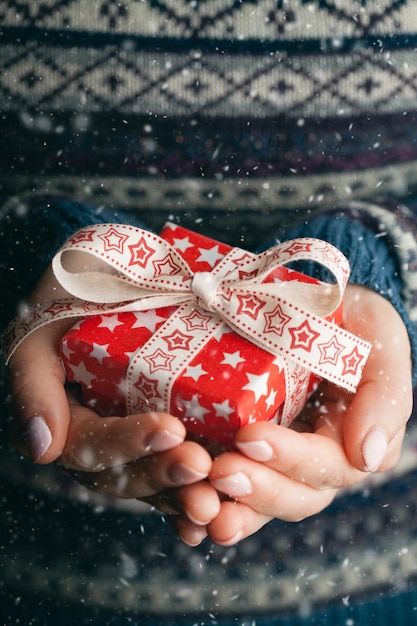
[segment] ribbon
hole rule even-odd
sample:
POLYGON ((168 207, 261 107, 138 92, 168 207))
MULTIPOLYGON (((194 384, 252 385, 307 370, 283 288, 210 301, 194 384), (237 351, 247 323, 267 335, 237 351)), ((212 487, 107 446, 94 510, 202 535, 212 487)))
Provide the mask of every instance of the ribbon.
POLYGON ((341 303, 349 275, 349 262, 338 249, 321 240, 306 238, 281 243, 257 255, 234 247, 211 272, 193 272, 174 246, 153 233, 127 225, 99 224, 82 229, 69 238, 53 259, 52 267, 58 281, 72 297, 45 303, 29 308, 10 324, 4 335, 7 362, 23 340, 36 329, 56 320, 127 311, 138 311, 175 305, 179 308, 153 337, 133 355, 127 375, 128 388, 127 403, 128 412, 159 409, 169 410, 170 393, 174 379, 206 342, 226 325, 256 345, 279 358, 285 371, 287 400, 283 412, 285 420, 292 419, 304 401, 310 372, 352 392, 356 391, 371 345, 338 326, 330 320, 341 303), (298 260, 312 260, 326 267, 336 278, 335 284, 314 284, 274 280, 274 270, 298 260), (159 377, 155 355, 161 347, 161 335, 171 338, 170 358, 175 357, 167 380, 159 377), (149 397, 149 379, 155 384, 149 397), (139 385, 140 377, 148 383, 139 385))

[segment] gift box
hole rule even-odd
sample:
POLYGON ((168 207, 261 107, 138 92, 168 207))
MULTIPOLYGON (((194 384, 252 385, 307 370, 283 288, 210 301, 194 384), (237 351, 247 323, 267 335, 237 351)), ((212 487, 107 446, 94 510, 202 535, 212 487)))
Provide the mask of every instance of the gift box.
POLYGON ((62 340, 61 356, 68 380, 81 385, 83 402, 102 416, 136 414, 152 411, 166 411, 182 419, 190 433, 232 447, 236 430, 249 423, 265 419, 288 426, 303 407, 309 395, 322 377, 354 393, 371 347, 368 343, 340 328, 343 294, 349 275, 349 263, 337 249, 323 241, 307 238, 284 242, 256 255, 239 248, 233 248, 172 224, 166 225, 160 236, 128 225, 100 224, 86 227, 71 236, 54 257, 52 264, 56 279, 69 294, 68 298, 36 305, 23 312, 4 333, 7 359, 27 335, 43 325, 67 318, 79 320, 62 340), (330 270, 336 280, 332 283, 321 283, 288 267, 293 261, 315 261, 330 270))
MULTIPOLYGON (((62 343, 62 360, 68 380, 81 384, 83 402, 102 416, 165 410, 181 419, 191 433, 230 447, 237 430, 246 424, 262 420, 273 421, 288 425, 319 381, 319 376, 294 363, 289 372, 288 365, 282 357, 266 351, 222 322, 209 331, 207 326, 212 314, 194 305, 170 323, 178 310, 178 306, 166 306, 138 311, 107 312, 80 320, 64 337, 62 343), (202 345, 180 371, 174 361, 177 350, 188 350, 190 339, 195 333, 205 334, 202 345), (160 390, 164 378, 172 377, 172 367, 177 368, 167 402, 160 390), (140 394, 127 407, 126 398, 128 385, 140 394), (284 402, 291 392, 291 409, 283 413, 284 402), (128 373, 133 358, 135 362, 132 375, 128 373), (208 332, 212 335, 205 341, 208 332)), ((229 246, 169 223, 160 234, 183 258, 194 273, 210 273, 231 250, 229 246)), ((282 266, 272 268, 263 279, 263 284, 295 281, 299 284, 317 284, 314 279, 282 266)), ((279 333, 279 324, 286 324, 285 314, 275 313, 275 334, 279 333)), ((299 324, 299 341, 309 343, 308 329, 299 324)), ((341 323, 342 308, 340 304, 331 316, 331 323, 341 323)), ((247 252, 239 251, 239 263, 253 257, 247 252)), ((250 316, 257 307, 256 298, 247 304, 250 316)))

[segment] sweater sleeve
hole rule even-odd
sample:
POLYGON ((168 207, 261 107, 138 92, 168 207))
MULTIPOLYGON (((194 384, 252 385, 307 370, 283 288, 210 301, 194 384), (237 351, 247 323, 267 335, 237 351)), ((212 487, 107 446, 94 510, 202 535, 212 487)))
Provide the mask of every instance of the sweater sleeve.
MULTIPOLYGON (((417 229, 414 217, 405 207, 399 207, 394 211, 364 203, 354 203, 348 206, 322 213, 295 225, 287 231, 285 239, 307 236, 325 240, 334 245, 343 252, 349 261, 351 268, 350 282, 367 287, 388 299, 400 315, 407 329, 411 345, 413 362, 413 384, 417 382, 417 229)), ((303 263, 302 271, 324 280, 328 279, 328 272, 312 263, 303 263)))

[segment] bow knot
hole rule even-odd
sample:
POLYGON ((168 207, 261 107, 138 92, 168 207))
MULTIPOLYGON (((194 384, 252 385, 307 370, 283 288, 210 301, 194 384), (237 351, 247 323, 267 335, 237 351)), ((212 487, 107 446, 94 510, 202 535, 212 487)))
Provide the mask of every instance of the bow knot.
POLYGON ((213 311, 212 304, 217 294, 218 287, 222 277, 217 276, 211 272, 196 272, 193 277, 191 283, 191 290, 198 299, 198 304, 203 305, 209 311, 213 311))

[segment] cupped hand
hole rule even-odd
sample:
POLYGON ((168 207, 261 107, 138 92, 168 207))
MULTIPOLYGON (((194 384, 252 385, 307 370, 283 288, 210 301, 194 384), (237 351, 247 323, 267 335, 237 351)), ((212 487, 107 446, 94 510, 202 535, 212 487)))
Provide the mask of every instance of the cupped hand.
MULTIPOLYGON (((100 493, 121 498, 155 499, 156 505, 159 494, 164 508, 187 515, 201 526, 207 524, 220 510, 218 493, 205 482, 213 462, 208 452, 199 444, 186 440, 186 429, 178 419, 165 413, 150 413, 125 417, 100 417, 90 409, 82 406, 68 389, 60 357, 60 342, 63 335, 74 321, 53 322, 33 332, 17 349, 10 362, 11 387, 15 410, 11 429, 13 442, 22 453, 30 455, 36 463, 45 464, 55 462, 73 474, 79 482, 100 493), (201 499, 201 506, 196 506, 196 485, 200 485, 201 492, 206 496, 201 499)), ((33 296, 32 302, 41 302, 66 296, 48 271, 33 296)))
MULTIPOLYGON (((350 394, 328 383, 322 384, 291 429, 264 422, 248 425, 237 432, 236 443, 239 452, 226 452, 215 459, 209 476, 210 484, 224 496, 219 514, 205 528, 212 540, 222 545, 231 545, 254 533, 273 518, 289 521, 297 521, 320 512, 330 503, 341 488, 352 486, 364 480, 371 472, 384 471, 393 468, 399 458, 407 421, 412 411, 412 391, 410 346, 407 333, 401 318, 389 302, 367 288, 351 285, 346 290, 343 325, 346 329, 371 342, 373 347, 356 394, 350 394)), ((191 544, 199 532, 203 536, 201 528, 182 518, 177 521, 177 528, 184 541, 191 544)))

